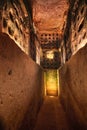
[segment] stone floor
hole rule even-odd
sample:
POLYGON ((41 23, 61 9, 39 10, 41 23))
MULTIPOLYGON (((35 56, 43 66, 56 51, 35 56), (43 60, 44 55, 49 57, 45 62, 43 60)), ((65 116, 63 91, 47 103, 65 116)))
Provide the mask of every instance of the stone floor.
POLYGON ((38 117, 35 128, 33 129, 36 130, 71 130, 71 129, 68 122, 64 111, 61 105, 59 99, 58 101, 58 97, 46 97, 40 111, 38 115, 38 117))

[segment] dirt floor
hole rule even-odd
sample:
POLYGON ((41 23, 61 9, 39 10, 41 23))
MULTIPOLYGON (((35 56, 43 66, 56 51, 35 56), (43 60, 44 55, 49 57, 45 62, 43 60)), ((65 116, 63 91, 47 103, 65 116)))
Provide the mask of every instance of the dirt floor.
POLYGON ((71 130, 68 122, 64 111, 62 107, 58 98, 59 97, 46 97, 40 111, 38 115, 38 117, 35 128, 33 129, 36 130, 71 130))

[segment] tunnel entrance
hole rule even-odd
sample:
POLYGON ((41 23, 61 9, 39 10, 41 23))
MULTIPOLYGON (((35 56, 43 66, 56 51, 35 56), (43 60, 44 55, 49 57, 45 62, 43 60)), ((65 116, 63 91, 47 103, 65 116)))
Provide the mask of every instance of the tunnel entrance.
POLYGON ((45 89, 45 94, 48 96, 58 96, 59 92, 59 75, 58 70, 46 70, 44 73, 45 89))

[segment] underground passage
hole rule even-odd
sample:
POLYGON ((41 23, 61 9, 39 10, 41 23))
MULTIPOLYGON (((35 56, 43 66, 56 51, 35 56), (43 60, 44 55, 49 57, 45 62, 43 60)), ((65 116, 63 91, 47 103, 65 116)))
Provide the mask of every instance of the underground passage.
POLYGON ((87 0, 0 0, 0 130, 87 130, 87 0))

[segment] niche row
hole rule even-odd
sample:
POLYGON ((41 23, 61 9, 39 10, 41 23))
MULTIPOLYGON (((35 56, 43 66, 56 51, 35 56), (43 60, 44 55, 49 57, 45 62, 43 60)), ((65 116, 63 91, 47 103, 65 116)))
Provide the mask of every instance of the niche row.
POLYGON ((11 38, 17 42, 17 44, 21 46, 24 50, 28 52, 26 47, 26 43, 28 47, 28 41, 26 33, 27 28, 24 26, 23 21, 24 15, 21 9, 18 5, 16 7, 15 3, 13 4, 12 5, 9 1, 8 3, 4 5, 2 18, 2 28, 3 32, 8 33, 11 38))
POLYGON ((73 16, 73 20, 74 19, 76 20, 71 24, 73 24, 72 33, 73 31, 72 38, 72 48, 71 46, 72 50, 73 53, 78 51, 78 49, 82 47, 80 47, 81 45, 79 44, 86 44, 84 43, 83 43, 83 39, 84 41, 87 36, 86 29, 87 27, 85 26, 86 16, 86 8, 85 3, 83 4, 81 4, 77 7, 78 6, 74 5, 75 12, 76 10, 76 14, 77 15, 73 16))
POLYGON ((59 40, 59 36, 58 33, 46 34, 44 33, 40 35, 40 40, 42 44, 45 43, 58 41, 59 40))

